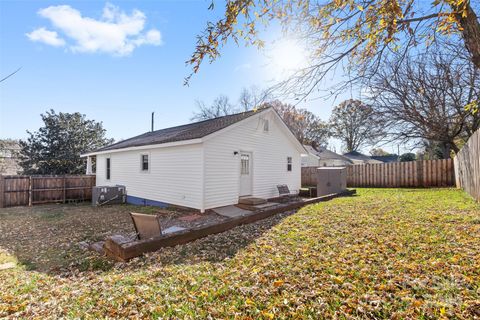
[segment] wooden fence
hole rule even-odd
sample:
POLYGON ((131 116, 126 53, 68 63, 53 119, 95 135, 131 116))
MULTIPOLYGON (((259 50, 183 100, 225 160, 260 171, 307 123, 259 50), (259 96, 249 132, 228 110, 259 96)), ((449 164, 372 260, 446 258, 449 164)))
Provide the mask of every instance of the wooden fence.
POLYGON ((456 183, 457 187, 462 188, 474 198, 478 201, 480 201, 480 130, 477 130, 469 139, 462 149, 458 152, 455 158, 455 163, 456 183))
POLYGON ((92 200, 92 187, 95 186, 95 175, 83 175, 75 176, 71 175, 59 176, 27 176, 10 175, 6 176, 0 176, 0 207, 25 206, 48 203, 92 200))
MULTIPOLYGON (((429 160, 406 162, 397 162, 377 164, 372 164, 352 165, 347 167, 347 187, 389 187, 393 188, 402 187, 440 187, 455 186, 454 166, 452 159, 444 159, 442 160, 429 160)), ((302 170, 302 185, 316 185, 316 167, 304 167, 302 170)))

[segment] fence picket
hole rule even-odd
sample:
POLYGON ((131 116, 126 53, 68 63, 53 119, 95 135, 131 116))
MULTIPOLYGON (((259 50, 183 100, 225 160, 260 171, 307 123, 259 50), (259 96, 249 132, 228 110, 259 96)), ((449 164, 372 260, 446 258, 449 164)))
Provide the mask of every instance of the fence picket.
MULTIPOLYGON (((455 167, 452 159, 445 159, 443 160, 426 160, 411 162, 401 162, 377 164, 353 165, 347 167, 347 185, 350 187, 385 187, 389 188, 402 187, 440 187, 453 186, 455 183, 455 167)), ((316 185, 316 167, 302 167, 302 185, 307 185, 311 186, 316 185)), ((480 160, 479 164, 475 164, 480 170, 480 160)), ((475 184, 468 181, 468 185, 475 184)))
POLYGON ((457 180, 457 187, 464 189, 468 193, 476 200, 480 202, 480 130, 477 130, 469 139, 463 147, 457 154, 455 158, 455 172, 457 180))
POLYGON ((92 188, 95 184, 95 175, 88 175, 86 176, 0 176, 0 208, 5 207, 33 205, 43 203, 63 202, 75 200, 90 200, 91 196, 92 188))

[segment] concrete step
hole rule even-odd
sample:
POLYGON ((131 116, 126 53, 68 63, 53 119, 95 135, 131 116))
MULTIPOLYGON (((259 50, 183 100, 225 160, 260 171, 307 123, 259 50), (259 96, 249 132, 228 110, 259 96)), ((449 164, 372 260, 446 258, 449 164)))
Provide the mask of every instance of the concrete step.
POLYGON ((259 205, 267 203, 267 200, 265 199, 253 197, 249 197, 245 198, 240 198, 239 200, 239 204, 250 205, 259 205))

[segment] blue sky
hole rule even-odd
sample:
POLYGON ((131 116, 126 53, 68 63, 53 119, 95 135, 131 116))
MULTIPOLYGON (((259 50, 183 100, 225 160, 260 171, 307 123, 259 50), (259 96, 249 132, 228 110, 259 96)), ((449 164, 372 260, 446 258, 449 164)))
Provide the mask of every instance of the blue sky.
MULTIPOLYGON (((260 88, 268 87, 278 75, 278 67, 269 47, 266 52, 260 52, 253 48, 229 44, 222 52, 221 58, 212 64, 203 64, 200 73, 194 76, 189 87, 183 86, 183 80, 190 70, 185 64, 194 48, 196 35, 204 28, 206 22, 221 14, 223 3, 217 0, 214 12, 207 10, 211 1, 113 1, 109 2, 91 1, 0 1, 0 76, 4 76, 22 66, 20 71, 0 85, 0 138, 26 138, 26 130, 35 131, 41 126, 40 114, 51 108, 57 111, 85 113, 88 118, 103 122, 109 136, 119 140, 150 130, 150 112, 155 111, 157 129, 189 122, 195 107, 195 99, 203 100, 208 103, 221 93, 227 95, 236 103, 242 87, 256 86, 260 88), (119 28, 102 29, 103 25, 96 22, 109 22, 119 28), (93 41, 85 40, 85 29, 96 37, 93 41), (122 32, 129 34, 125 39, 122 32)), ((352 94, 346 93, 335 100, 313 100, 301 103, 299 107, 307 108, 327 121, 333 106, 352 94)), ((267 39, 279 39, 283 35, 274 28, 269 28, 265 35, 267 39)), ((288 53, 281 58, 288 59, 288 53)))

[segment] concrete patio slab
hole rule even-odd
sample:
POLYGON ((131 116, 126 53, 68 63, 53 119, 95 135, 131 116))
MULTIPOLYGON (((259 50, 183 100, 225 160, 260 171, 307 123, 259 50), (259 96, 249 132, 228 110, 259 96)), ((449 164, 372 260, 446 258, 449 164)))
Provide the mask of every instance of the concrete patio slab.
POLYGON ((244 216, 252 213, 251 211, 242 209, 232 205, 228 206, 211 209, 215 212, 220 215, 232 218, 244 216))
POLYGON ((187 229, 182 227, 176 226, 172 226, 167 228, 163 230, 162 229, 162 234, 167 234, 174 233, 180 231, 186 230, 187 229))
POLYGON ((279 204, 280 203, 272 202, 268 202, 268 203, 257 205, 252 206, 256 209, 262 209, 274 206, 279 204))
POLYGON ((243 197, 239 199, 239 204, 250 205, 258 205, 267 203, 267 200, 262 198, 254 197, 243 197))

